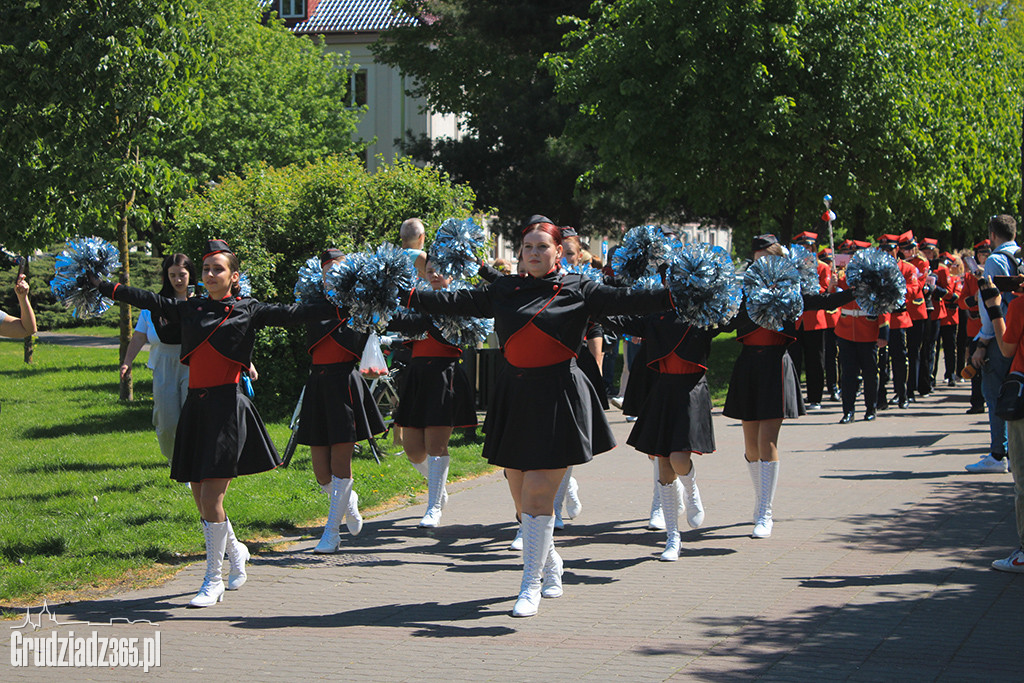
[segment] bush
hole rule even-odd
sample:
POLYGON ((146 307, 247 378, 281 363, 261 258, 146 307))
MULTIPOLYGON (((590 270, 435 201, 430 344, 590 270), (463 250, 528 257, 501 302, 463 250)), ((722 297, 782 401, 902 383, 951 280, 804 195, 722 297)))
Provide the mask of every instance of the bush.
MULTIPOLYGON (((432 169, 419 168, 408 159, 400 159, 369 175, 358 159, 348 156, 332 156, 314 163, 277 168, 262 164, 248 167, 243 176, 230 175, 213 188, 195 194, 178 205, 173 250, 202 255, 207 239, 225 239, 240 258, 242 269, 252 281, 253 296, 264 301, 292 302, 298 267, 330 245, 346 251, 387 241, 397 243, 400 223, 413 215, 422 218, 431 234, 446 217, 468 217, 476 197, 467 186, 453 185, 446 175, 432 169)), ((304 329, 265 329, 258 336, 253 360, 262 376, 256 387, 259 407, 268 419, 278 419, 290 414, 309 366, 304 329)))

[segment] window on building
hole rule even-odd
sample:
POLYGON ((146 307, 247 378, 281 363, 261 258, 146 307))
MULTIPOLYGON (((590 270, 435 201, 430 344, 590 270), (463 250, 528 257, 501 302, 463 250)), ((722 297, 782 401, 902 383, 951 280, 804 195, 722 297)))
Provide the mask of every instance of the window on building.
POLYGON ((279 11, 280 18, 301 18, 305 16, 305 0, 280 0, 279 11))
POLYGON ((365 69, 361 69, 350 74, 349 86, 346 105, 349 107, 359 107, 366 106, 368 102, 367 83, 368 85, 368 73, 365 69))

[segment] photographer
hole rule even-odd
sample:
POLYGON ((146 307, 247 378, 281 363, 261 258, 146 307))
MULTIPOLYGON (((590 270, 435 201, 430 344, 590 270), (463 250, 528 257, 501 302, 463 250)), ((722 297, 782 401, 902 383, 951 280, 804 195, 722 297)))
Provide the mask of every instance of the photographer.
MULTIPOLYGON (((1015 297, 1005 311, 1007 321, 1003 320, 1004 310, 1000 294, 990 277, 979 281, 979 299, 983 302, 981 310, 986 311, 995 335, 993 346, 998 348, 1003 356, 1011 359, 1010 372, 1024 372, 1024 297, 1015 297)), ((1014 497, 1016 524, 1020 545, 1007 558, 993 561, 991 566, 997 570, 1024 574, 1024 419, 1005 421, 1008 432, 1008 454, 1014 479, 1014 497)), ((1019 284, 1016 291, 1020 292, 1019 284)))
POLYGON ((15 286, 16 295, 18 299, 20 311, 20 317, 13 317, 0 310, 0 336, 15 338, 21 338, 28 337, 36 333, 37 329, 35 315, 29 300, 29 285, 25 275, 19 274, 15 286))

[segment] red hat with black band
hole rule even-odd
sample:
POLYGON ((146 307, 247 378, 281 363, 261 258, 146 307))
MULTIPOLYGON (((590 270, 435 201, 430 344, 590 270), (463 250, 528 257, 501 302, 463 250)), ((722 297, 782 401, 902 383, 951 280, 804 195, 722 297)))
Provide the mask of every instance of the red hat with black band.
POLYGON ((922 238, 920 245, 920 249, 933 249, 937 252, 939 248, 938 245, 938 240, 934 238, 922 238))
POLYGON ((973 245, 973 251, 977 252, 981 251, 991 253, 992 249, 991 244, 991 240, 987 238, 973 245))
POLYGON ((907 231, 899 235, 898 242, 899 249, 911 249, 917 245, 912 231, 907 231))
POLYGON ((803 231, 792 238, 790 243, 806 245, 815 245, 818 239, 818 234, 810 231, 803 231))

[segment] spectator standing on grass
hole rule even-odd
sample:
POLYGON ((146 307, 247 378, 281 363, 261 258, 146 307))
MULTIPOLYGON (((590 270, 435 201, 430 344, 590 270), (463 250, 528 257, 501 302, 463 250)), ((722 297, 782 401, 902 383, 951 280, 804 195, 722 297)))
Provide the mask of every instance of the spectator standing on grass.
MULTIPOLYGON (((969 362, 980 370, 983 396, 987 407, 990 432, 990 451, 977 462, 964 466, 969 473, 1004 473, 1008 471, 1007 452, 1007 423, 994 412, 995 403, 1003 380, 1009 372, 1011 359, 1003 354, 995 341, 995 333, 989 313, 984 306, 979 306, 982 327, 976 338, 976 349, 969 362)), ((1018 262, 1016 254, 1018 246, 1015 241, 1017 225, 1016 220, 1011 216, 1004 214, 991 217, 988 224, 992 252, 984 262, 983 277, 1016 275, 1018 262)), ((1011 295, 1001 297, 1001 309, 1004 315, 1011 295)))
MULTIPOLYGON (((175 437, 179 417, 188 392, 189 366, 180 362, 181 340, 181 329, 178 323, 173 323, 160 315, 154 319, 149 310, 142 309, 119 371, 122 379, 129 371, 137 355, 146 344, 150 344, 150 351, 147 363, 153 374, 153 422, 161 452, 170 464, 173 456, 175 437)), ((188 255, 178 253, 165 257, 161 270, 162 286, 160 296, 180 300, 187 300, 196 281, 195 269, 188 255)))
MULTIPOLYGON (((980 282, 979 297, 995 336, 995 343, 991 346, 997 346, 1003 356, 1011 360, 1010 371, 1024 373, 1024 297, 1015 297, 1004 312, 1002 298, 989 277, 980 282)), ((1016 527, 1020 545, 1006 558, 993 561, 991 566, 1000 571, 1024 573, 1024 419, 1005 422, 1008 433, 1008 448, 1007 453, 1014 481, 1014 502, 1016 527)))
POLYGON ((20 273, 15 284, 15 292, 19 303, 20 317, 13 317, 0 310, 0 336, 14 338, 22 338, 31 336, 37 332, 35 315, 29 300, 29 285, 25 275, 20 273))

